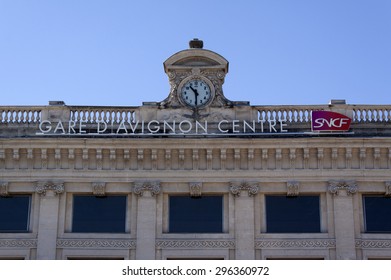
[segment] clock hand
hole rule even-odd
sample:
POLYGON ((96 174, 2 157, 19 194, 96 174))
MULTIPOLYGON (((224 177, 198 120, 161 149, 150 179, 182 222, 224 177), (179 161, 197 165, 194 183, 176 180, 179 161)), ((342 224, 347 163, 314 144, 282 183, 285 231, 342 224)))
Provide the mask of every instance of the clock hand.
POLYGON ((195 106, 197 106, 198 96, 199 95, 198 91, 191 86, 190 85, 190 89, 194 92, 195 96, 195 106))
POLYGON ((197 96, 198 94, 198 93, 196 89, 194 89, 191 85, 190 88, 197 96))

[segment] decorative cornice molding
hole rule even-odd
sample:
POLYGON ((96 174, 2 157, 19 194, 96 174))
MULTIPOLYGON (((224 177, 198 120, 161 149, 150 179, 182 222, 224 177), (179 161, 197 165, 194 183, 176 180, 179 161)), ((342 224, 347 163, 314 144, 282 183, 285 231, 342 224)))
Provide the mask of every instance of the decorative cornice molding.
POLYGON ((202 183, 200 182, 191 182, 190 184, 189 182, 190 196, 193 197, 201 197, 202 193, 202 183))
POLYGON ((371 249, 390 249, 391 247, 391 240, 388 239, 384 240, 378 240, 374 239, 368 240, 357 239, 356 238, 355 243, 356 248, 371 249))
POLYGON ((358 189, 358 187, 356 181, 345 181, 343 180, 339 181, 331 180, 333 181, 329 181, 329 186, 328 188, 330 193, 338 196, 341 190, 345 190, 347 194, 348 195, 352 195, 356 193, 358 189))
POLYGON ((259 190, 258 183, 251 182, 247 182, 243 181, 245 182, 230 182, 230 190, 232 194, 236 197, 238 197, 241 195, 241 191, 246 191, 248 192, 248 196, 254 196, 258 194, 259 190))
POLYGON ((287 184, 287 196, 292 196, 290 197, 298 196, 299 194, 299 189, 300 183, 296 181, 288 181, 287 184))
POLYGON ((19 247, 30 248, 36 248, 37 246, 37 240, 35 239, 0 239, 0 248, 15 248, 19 247))
POLYGON ((8 187, 9 183, 5 181, 0 181, 0 197, 5 197, 9 196, 8 189, 8 187))
POLYGON ((235 248, 235 241, 231 240, 157 240, 155 244, 156 249, 163 249, 167 248, 172 249, 183 249, 190 248, 195 249, 193 248, 202 249, 214 249, 218 248, 233 249, 235 248))
POLYGON ((255 249, 272 248, 277 248, 275 249, 282 248, 336 248, 336 243, 335 239, 304 239, 306 240, 298 239, 264 239, 260 240, 255 240, 255 249))
POLYGON ((51 191, 55 194, 53 195, 59 195, 63 193, 64 191, 64 183, 62 182, 37 182, 36 185, 35 192, 43 196, 46 196, 47 191, 51 191))
POLYGON ((386 181, 385 184, 385 196, 390 196, 391 198, 391 181, 386 181))
POLYGON ((60 248, 111 248, 109 249, 117 248, 124 249, 122 248, 131 249, 135 249, 136 247, 136 242, 135 240, 125 239, 117 239, 113 240, 109 239, 58 239, 57 242, 57 247, 60 248))
POLYGON ((133 193, 140 197, 143 196, 144 192, 146 191, 150 191, 152 197, 153 196, 157 196, 160 192, 161 191, 160 182, 156 181, 151 181, 153 182, 135 182, 134 185, 133 189, 133 193))
POLYGON ((104 196, 106 195, 105 190, 106 183, 104 182, 93 182, 92 185, 93 190, 93 194, 96 196, 104 196))
MULTIPOLYGON (((269 140, 262 148, 252 144, 247 147, 234 146, 229 149, 217 144, 205 147, 196 147, 188 149, 181 145, 167 146, 161 151, 155 147, 131 147, 125 148, 119 145, 100 147, 81 148, 72 144, 59 148, 50 142, 38 143, 34 149, 21 143, 14 147, 0 150, 0 170, 18 170, 22 172, 26 170, 49 170, 68 171, 81 169, 92 170, 142 170, 154 169, 165 170, 183 170, 187 166, 193 166, 193 169, 212 170, 230 170, 236 168, 240 170, 261 170, 265 169, 276 170, 294 170, 298 168, 306 170, 310 169, 318 170, 324 168, 337 171, 349 169, 356 174, 359 168, 366 170, 377 170, 391 164, 391 148, 385 148, 381 146, 361 148, 356 143, 347 149, 332 147, 323 142, 316 146, 302 148, 296 143, 276 147, 269 140), (179 155, 179 163, 176 162, 179 155)), ((207 119, 212 121, 211 116, 220 112, 211 112, 207 119)), ((222 119, 227 120, 232 117, 224 114, 222 119)), ((183 119, 183 111, 175 121, 183 119)), ((172 114, 167 111, 166 113, 170 119, 172 114)), ((9 180, 5 176, 3 180, 9 180)))

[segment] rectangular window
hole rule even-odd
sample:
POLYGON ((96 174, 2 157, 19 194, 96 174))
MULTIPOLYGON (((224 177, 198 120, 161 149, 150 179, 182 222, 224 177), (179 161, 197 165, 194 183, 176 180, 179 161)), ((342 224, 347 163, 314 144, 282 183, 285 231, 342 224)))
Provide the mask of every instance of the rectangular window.
POLYGON ((365 221, 365 228, 366 232, 371 233, 378 233, 391 232, 391 198, 386 197, 382 196, 364 196, 363 198, 365 221))
POLYGON ((304 258, 298 257, 291 257, 293 258, 285 257, 287 258, 283 257, 275 257, 277 258, 272 257, 270 258, 266 258, 266 260, 324 260, 324 258, 308 258, 302 257, 304 258))
POLYGON ((320 232, 320 196, 300 196, 296 197, 278 196, 271 195, 266 197, 266 223, 268 233, 316 233, 320 232))
POLYGON ((67 260, 124 260, 124 258, 122 257, 68 257, 67 260))
POLYGON ((223 196, 205 196, 194 198, 187 196, 169 196, 169 233, 223 233, 223 196))
POLYGON ((88 195, 73 195, 73 209, 72 228, 72 232, 89 233, 122 233, 125 231, 127 200, 127 196, 123 195, 116 195, 100 197, 88 195))
POLYGON ((28 232, 29 228, 29 222, 31 199, 31 195, 14 195, 16 196, 4 197, 0 197, 0 232, 28 232))

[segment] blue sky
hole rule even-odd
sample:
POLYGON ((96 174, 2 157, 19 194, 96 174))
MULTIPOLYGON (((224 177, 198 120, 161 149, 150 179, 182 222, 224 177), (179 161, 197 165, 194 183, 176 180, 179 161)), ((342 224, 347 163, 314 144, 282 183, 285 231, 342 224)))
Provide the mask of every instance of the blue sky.
POLYGON ((69 105, 104 105, 139 106, 144 101, 162 101, 169 93, 169 83, 162 64, 170 56, 178 51, 188 48, 188 41, 194 37, 204 40, 204 48, 217 52, 226 58, 231 64, 223 88, 227 99, 249 101, 253 105, 304 104, 326 104, 331 99, 346 99, 349 104, 391 104, 391 0, 300 0, 217 1, 205 0, 176 1, 87 0, 0 0, 0 105, 46 105, 49 100, 63 100, 69 105))

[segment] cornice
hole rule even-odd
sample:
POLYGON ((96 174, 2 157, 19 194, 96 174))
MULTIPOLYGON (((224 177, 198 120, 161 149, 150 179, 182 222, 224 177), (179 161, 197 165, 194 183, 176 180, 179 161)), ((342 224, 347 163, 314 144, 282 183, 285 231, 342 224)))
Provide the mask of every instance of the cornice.
POLYGON ((30 148, 34 149, 45 148, 49 149, 62 148, 84 148, 88 145, 88 148, 102 148, 102 143, 105 143, 105 147, 109 148, 113 146, 120 149, 129 148, 129 143, 138 144, 137 148, 146 149, 153 143, 155 148, 167 147, 167 144, 175 147, 182 146, 185 148, 196 144, 198 148, 209 148, 211 142, 219 143, 219 148, 233 148, 231 147, 243 148, 247 147, 259 148, 259 143, 262 143, 262 148, 294 148, 298 149, 309 148, 317 148, 320 144, 324 148, 346 148, 348 143, 350 148, 354 149, 358 148, 390 148, 391 137, 381 137, 377 138, 365 137, 352 138, 348 137, 344 138, 331 137, 317 138, 309 138, 305 137, 299 138, 290 138, 286 141, 287 137, 267 138, 255 138, 247 139, 232 137, 221 138, 209 137, 211 138, 205 137, 195 139, 187 138, 108 138, 55 138, 49 137, 15 138, 0 138, 0 147, 4 149, 23 148, 30 148), (106 146, 110 142, 110 147, 106 146))

